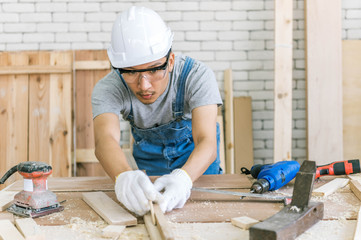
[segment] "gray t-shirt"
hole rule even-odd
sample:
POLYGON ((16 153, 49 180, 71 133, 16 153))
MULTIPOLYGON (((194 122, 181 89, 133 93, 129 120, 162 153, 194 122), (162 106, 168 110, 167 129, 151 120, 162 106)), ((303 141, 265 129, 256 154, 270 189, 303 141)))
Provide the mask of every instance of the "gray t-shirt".
MULTIPOLYGON (((173 70, 170 74, 170 80, 166 89, 153 104, 144 104, 138 100, 131 90, 126 88, 118 74, 114 69, 95 85, 92 96, 92 104, 93 118, 103 113, 110 113, 121 114, 125 120, 130 112, 132 106, 135 125, 139 128, 145 129, 166 124, 174 120, 172 109, 172 102, 175 100, 178 89, 178 82, 186 57, 184 56, 176 56, 173 70)), ((191 113, 193 109, 201 106, 215 104, 222 105, 222 101, 214 73, 211 69, 201 62, 195 60, 192 68, 187 78, 185 86, 184 109, 184 119, 192 119, 191 113)))

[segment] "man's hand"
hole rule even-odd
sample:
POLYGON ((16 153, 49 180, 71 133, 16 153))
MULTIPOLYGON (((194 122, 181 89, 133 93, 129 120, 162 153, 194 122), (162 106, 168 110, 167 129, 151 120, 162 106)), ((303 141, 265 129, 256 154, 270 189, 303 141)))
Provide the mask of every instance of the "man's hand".
POLYGON ((155 188, 159 191, 164 189, 163 198, 158 201, 160 207, 163 212, 168 212, 176 208, 182 208, 190 196, 191 190, 193 184, 191 179, 187 172, 182 169, 175 169, 169 174, 163 176, 157 179, 154 184, 155 188))
POLYGON ((140 216, 144 215, 146 213, 150 210, 149 200, 153 201, 157 201, 163 196, 157 191, 147 175, 138 169, 134 171, 127 171, 120 174, 117 176, 115 186, 115 191, 117 198, 126 208, 140 216))

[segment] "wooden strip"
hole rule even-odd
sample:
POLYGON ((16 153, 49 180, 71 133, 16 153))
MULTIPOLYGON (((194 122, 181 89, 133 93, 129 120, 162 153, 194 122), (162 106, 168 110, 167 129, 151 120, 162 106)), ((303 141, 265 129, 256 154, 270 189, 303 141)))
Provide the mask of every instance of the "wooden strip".
POLYGON ((253 142, 253 134, 252 127, 253 129, 252 116, 252 105, 251 97, 237 97, 233 99, 234 101, 234 142, 235 146, 234 153, 234 157, 235 173, 240 175, 241 171, 241 167, 245 167, 249 169, 254 165, 253 142))
POLYGON ((15 220, 14 222, 14 214, 9 212, 1 212, 0 215, 0 220, 9 220, 10 222, 14 224, 15 220))
POLYGON ((122 233, 125 230, 126 226, 118 225, 109 225, 102 229, 102 237, 109 238, 118 239, 119 237, 122 233))
POLYGON ((72 71, 72 67, 71 65, 57 66, 35 65, 25 65, 23 66, 0 66, 0 75, 12 75, 27 74, 25 75, 32 74, 41 74, 60 73, 71 73, 72 71))
POLYGON ((103 192, 93 192, 89 193, 82 193, 83 200, 99 214, 104 220, 109 223, 107 224, 132 226, 137 224, 137 220, 134 216, 124 209, 110 198, 103 192))
POLYGON ((165 217, 163 213, 158 204, 154 204, 153 206, 154 208, 154 212, 158 229, 163 240, 168 240, 175 239, 174 234, 172 231, 168 221, 165 217))
MULTIPOLYGON (((0 124, 1 128, 0 141, 0 175, 2 176, 12 167, 21 162, 28 160, 28 110, 28 100, 29 86, 28 75, 0 75, 0 124)), ((8 53, 0 53, 0 66, 11 66, 24 65, 29 62, 29 56, 26 54, 21 52, 13 53, 8 53)), ((17 174, 14 174, 8 178, 4 185, 0 185, 0 189, 4 188, 18 179, 22 179, 21 175, 17 174)))
POLYGON ((225 97, 225 128, 226 160, 226 173, 234 173, 234 131, 233 104, 233 87, 232 70, 228 69, 224 71, 224 85, 225 91, 224 89, 225 97))
POLYGON ((30 239, 45 240, 45 236, 43 232, 42 232, 40 228, 35 221, 31 218, 19 218, 15 219, 15 224, 17 228, 23 235, 26 239, 30 239))
POLYGON ((361 240, 361 207, 360 210, 359 210, 357 219, 356 228, 354 235, 354 238, 352 239, 357 240, 361 240))
POLYGON ((342 143, 343 139, 342 128, 342 59, 341 61, 342 47, 341 42, 342 18, 341 13, 342 9, 341 0, 305 0, 306 32, 306 60, 307 104, 307 136, 308 154, 307 159, 311 159, 316 161, 318 165, 326 164, 330 162, 343 160, 343 150, 342 143))
POLYGON ((342 46, 343 53, 342 58, 342 63, 343 72, 342 70, 343 90, 343 143, 344 153, 343 155, 344 159, 351 159, 361 157, 361 134, 359 134, 361 131, 361 80, 361 70, 360 66, 361 58, 361 40, 344 40, 342 46))
POLYGON ((14 199, 15 194, 19 193, 15 191, 0 191, 0 211, 5 211, 12 203, 14 199))
POLYGON ((0 220, 0 239, 5 240, 15 240, 13 239, 20 240, 24 240, 24 238, 11 222, 8 220, 0 220))
POLYGON ((344 187, 348 184, 349 180, 350 179, 344 178, 337 178, 329 182, 314 190, 313 189, 312 196, 314 196, 325 197, 333 193, 339 189, 344 187))
POLYGON ((350 188, 351 190, 360 201, 361 201, 361 183, 357 180, 351 180, 350 183, 350 188))
POLYGON ((152 218, 149 213, 143 216, 144 222, 146 228, 148 233, 151 240, 157 240, 162 239, 162 238, 158 229, 157 226, 154 225, 152 221, 152 218))
POLYGON ((77 70, 103 70, 108 69, 109 71, 111 64, 110 66, 110 62, 106 60, 102 61, 75 61, 74 64, 74 69, 77 70))
POLYGON ((293 49, 292 44, 293 40, 292 36, 293 30, 293 1, 285 0, 275 0, 275 51, 274 58, 275 62, 274 73, 274 162, 282 161, 291 159, 292 143, 292 84, 293 62, 292 55, 293 49))

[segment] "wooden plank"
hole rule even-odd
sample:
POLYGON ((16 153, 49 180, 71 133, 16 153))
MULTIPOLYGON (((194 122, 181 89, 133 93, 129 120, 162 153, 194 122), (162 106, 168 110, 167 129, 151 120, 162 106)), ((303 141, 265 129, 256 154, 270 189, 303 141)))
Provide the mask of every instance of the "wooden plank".
POLYGON ((97 61, 89 60, 91 61, 75 61, 74 64, 74 69, 77 70, 110 70, 111 66, 109 60, 97 61))
POLYGON ((30 65, 10 66, 0 66, 0 75, 16 75, 20 74, 22 75, 35 74, 39 74, 60 73, 71 73, 72 71, 72 66, 68 63, 67 65, 61 66, 54 66, 34 65, 30 65))
POLYGON ((360 66, 361 60, 361 40, 344 40, 342 43, 342 48, 343 52, 342 57, 342 64, 343 72, 342 76, 343 82, 343 141, 344 154, 343 155, 344 159, 351 159, 361 157, 361 134, 359 134, 361 131, 361 80, 361 70, 360 66))
POLYGON ((251 97, 236 97, 233 99, 234 111, 234 142, 235 146, 234 151, 234 159, 235 173, 240 175, 241 171, 241 167, 245 167, 249 169, 254 165, 253 142, 253 134, 252 109, 252 105, 251 97))
POLYGON ((293 31, 293 1, 285 0, 275 0, 275 40, 274 59, 275 63, 274 72, 274 162, 282 161, 291 159, 292 143, 292 84, 293 62, 292 55, 293 49, 292 45, 293 41, 292 35, 293 31))
POLYGON ((344 178, 337 178, 329 182, 314 190, 313 189, 312 196, 316 196, 325 197, 333 193, 339 189, 344 187, 348 184, 349 180, 350 179, 344 178))
POLYGON ((20 240, 24 240, 24 238, 11 222, 8 220, 0 220, 0 239, 5 240, 15 240, 13 239, 20 240))
POLYGON ((14 199, 15 194, 19 193, 15 191, 0 191, 0 211, 5 211, 12 203, 14 199))
POLYGON ((94 148, 90 149, 82 148, 77 148, 76 151, 76 162, 79 163, 99 163, 98 159, 96 157, 94 152, 95 150, 94 148))
POLYGON ((0 215, 0 220, 9 220, 10 222, 14 224, 15 220, 14 222, 14 214, 9 212, 1 212, 0 215))
POLYGON ((361 240, 361 207, 360 210, 359 210, 357 219, 355 232, 354 234, 354 238, 352 239, 357 240, 361 240))
POLYGON ((124 209, 118 204, 108 197, 105 193, 101 192, 93 192, 89 193, 83 193, 83 200, 99 214, 104 220, 109 223, 107 224, 132 226, 137 224, 137 219, 131 214, 124 209))
POLYGON ((225 105, 225 140, 226 148, 225 146, 226 156, 226 173, 234 173, 234 130, 233 103, 233 87, 232 70, 228 69, 224 71, 224 81, 225 105))
POLYGON ((29 239, 45 240, 45 236, 43 232, 42 232, 40 228, 35 221, 31 218, 18 218, 15 220, 15 224, 20 233, 22 233, 22 234, 25 238, 31 240, 29 239))
POLYGON ((360 181, 356 180, 352 180, 349 182, 351 191, 354 193, 357 198, 361 201, 361 185, 360 181))
POLYGON ((163 240, 170 240, 175 239, 174 233, 173 232, 168 221, 165 217, 163 213, 158 204, 154 204, 154 212, 158 229, 163 240))
POLYGON ((326 164, 330 162, 343 160, 342 135, 342 64, 341 56, 342 22, 341 10, 342 10, 341 0, 327 1, 329 0, 305 0, 306 32, 306 72, 307 94, 307 134, 308 154, 307 158, 316 161, 318 165, 326 164))
MULTIPOLYGON (((28 135, 28 94, 29 90, 28 75, 0 75, 0 124, 1 128, 0 141, 0 175, 2 176, 12 167, 21 162, 28 160, 28 143, 27 139, 28 135)), ((0 66, 14 66, 27 64, 30 58, 24 53, 8 53, 5 52, 0 54, 0 66)), ((0 188, 1 189, 15 181, 23 178, 18 174, 13 174, 0 188)))
MULTIPOLYGON (((71 132, 72 127, 71 116, 71 73, 67 74, 36 74, 30 75, 29 118, 29 161, 41 161, 50 164, 53 168, 53 172, 52 176, 71 176, 71 132)), ((64 52, 38 52, 29 54, 30 62, 36 65, 48 65, 53 66, 57 65, 62 66, 66 65, 72 61, 72 55, 70 51, 64 52)))

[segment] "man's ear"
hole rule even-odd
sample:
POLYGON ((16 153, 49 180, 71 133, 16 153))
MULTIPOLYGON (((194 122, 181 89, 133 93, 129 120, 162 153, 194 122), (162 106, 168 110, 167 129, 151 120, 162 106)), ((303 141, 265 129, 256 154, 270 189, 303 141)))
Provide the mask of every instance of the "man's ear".
POLYGON ((172 52, 171 51, 169 58, 169 71, 172 72, 174 67, 175 59, 175 54, 172 52))

